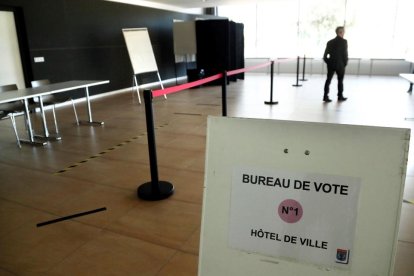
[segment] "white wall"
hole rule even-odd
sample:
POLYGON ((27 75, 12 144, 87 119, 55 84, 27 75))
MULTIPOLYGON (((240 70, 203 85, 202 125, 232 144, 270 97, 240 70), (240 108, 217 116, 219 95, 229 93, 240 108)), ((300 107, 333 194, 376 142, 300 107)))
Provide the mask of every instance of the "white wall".
POLYGON ((19 48, 13 12, 0 11, 0 58, 1 62, 0 71, 0 85, 17 84, 18 88, 25 88, 24 78, 20 56, 19 48))

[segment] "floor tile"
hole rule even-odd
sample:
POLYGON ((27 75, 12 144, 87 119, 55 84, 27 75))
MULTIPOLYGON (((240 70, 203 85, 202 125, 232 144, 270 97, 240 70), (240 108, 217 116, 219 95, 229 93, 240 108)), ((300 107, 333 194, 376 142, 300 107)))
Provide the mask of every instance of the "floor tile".
POLYGON ((198 263, 198 257, 194 255, 180 252, 179 252, 173 256, 173 257, 166 266, 164 266, 160 272, 155 275, 159 276, 192 276, 197 275, 198 263))
POLYGON ((76 163, 77 167, 68 170, 58 175, 65 178, 76 179, 93 183, 98 183, 96 184, 119 188, 127 190, 136 190, 139 185, 150 180, 150 169, 149 164, 113 159, 113 155, 112 152, 97 158, 87 160, 83 163, 76 163))
POLYGON ((190 237, 185 243, 181 249, 184 252, 189 253, 195 255, 199 255, 200 239, 200 228, 193 232, 193 233, 190 237))
POLYGON ((395 265, 394 273, 393 276, 412 276, 414 271, 414 243, 398 242, 397 249, 395 265))
POLYGON ((0 275, 3 276, 14 276, 17 275, 12 273, 8 271, 7 271, 4 269, 0 268, 0 275))
POLYGON ((0 190, 0 198, 1 198, 40 210, 56 213, 60 205, 65 201, 75 197, 93 188, 95 184, 83 181, 60 177, 52 174, 23 169, 6 165, 0 163, 0 168, 7 169, 10 174, 0 176, 1 181, 0 190))
POLYGON ((99 185, 86 192, 65 201, 62 204, 56 213, 62 216, 66 216, 85 212, 95 210, 102 208, 106 208, 106 210, 75 218, 74 220, 101 228, 103 228, 107 225, 125 214, 131 209, 140 204, 140 202, 136 195, 135 190, 126 190, 100 185, 99 185))
POLYGON ((54 268, 49 271, 47 275, 144 275, 155 275, 165 265, 175 252, 174 250, 141 241, 137 239, 116 234, 116 233, 105 232, 98 235, 96 238, 85 244, 54 268))
POLYGON ((399 231, 398 237, 399 241, 410 242, 414 243, 414 204, 403 203, 402 206, 400 222, 399 231))
MULTIPOLYGON (((167 101, 162 97, 154 98, 153 106, 159 180, 172 182, 176 190, 170 198, 158 202, 146 201, 137 198, 136 191, 139 186, 151 180, 144 104, 138 104, 136 94, 129 91, 92 100, 93 119, 106 122, 101 126, 76 126, 71 105, 58 107, 57 114, 62 141, 52 142, 43 147, 16 146, 14 134, 9 120, 0 120, 0 275, 120 275, 176 275, 196 275, 199 249, 207 120, 208 116, 222 116, 221 86, 204 86, 168 95, 167 101), (105 211, 38 228, 36 223, 105 206, 105 211)), ((229 117, 258 118, 394 127, 414 128, 414 120, 406 120, 414 116, 414 106, 412 95, 406 92, 407 82, 398 77, 364 76, 345 76, 345 95, 350 98, 342 104, 335 100, 335 79, 332 84, 332 103, 324 104, 322 98, 325 75, 310 75, 302 87, 292 87, 295 75, 275 74, 274 99, 280 102, 276 105, 264 105, 270 96, 269 74, 246 74, 245 80, 229 83, 227 94, 227 113, 229 117)), ((414 204, 403 203, 399 229, 395 276, 413 276, 414 204)), ((404 199, 414 202, 414 151, 410 150, 408 160, 404 199)), ((81 119, 87 118, 85 100, 76 104, 81 119)), ((19 134, 26 137, 23 116, 17 117, 19 134)), ((37 133, 42 129, 38 114, 31 114, 37 133)), ((53 128, 50 111, 46 111, 50 132, 53 128)), ((410 148, 414 149, 414 139, 411 138, 410 148)))
POLYGON ((31 208, 12 202, 0 199, 0 237, 4 237, 5 235, 9 234, 28 222, 28 221, 32 221, 42 213, 31 208))
POLYGON ((96 228, 87 226, 73 221, 65 221, 40 227, 35 226, 38 223, 48 221, 57 217, 45 214, 41 214, 7 235, 0 237, 0 247, 3 251, 0 255, 0 267, 8 271, 18 275, 43 274, 51 268, 55 266, 81 246, 98 235, 101 230, 96 228))
POLYGON ((170 198, 166 200, 155 202, 148 202, 147 207, 140 206, 136 207, 120 218, 119 220, 108 226, 108 230, 121 234, 133 237, 157 244, 171 248, 180 249, 186 241, 190 238, 194 231, 201 224, 201 206, 197 204, 193 204, 179 201, 170 198))
POLYGON ((173 184, 175 189, 172 197, 177 200, 198 204, 202 204, 203 191, 204 179, 204 172, 193 171, 186 169, 176 169, 168 167, 158 166, 159 178, 161 180, 167 181, 173 184))

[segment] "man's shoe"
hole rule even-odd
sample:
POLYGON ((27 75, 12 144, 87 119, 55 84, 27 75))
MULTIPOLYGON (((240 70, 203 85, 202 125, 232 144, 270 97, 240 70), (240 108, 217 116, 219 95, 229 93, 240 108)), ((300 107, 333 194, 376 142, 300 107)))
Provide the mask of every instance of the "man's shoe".
POLYGON ((345 97, 338 97, 338 101, 345 101, 348 99, 345 97))
POLYGON ((323 100, 325 102, 332 102, 332 100, 328 97, 324 97, 323 100))

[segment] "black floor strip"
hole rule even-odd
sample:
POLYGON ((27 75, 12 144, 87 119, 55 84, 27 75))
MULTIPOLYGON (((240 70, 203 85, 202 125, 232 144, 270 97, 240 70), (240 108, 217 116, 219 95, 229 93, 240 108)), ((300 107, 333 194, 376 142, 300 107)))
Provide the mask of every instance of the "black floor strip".
POLYGON ((209 104, 199 103, 201 104, 197 104, 195 105, 204 106, 220 106, 220 104, 209 104))
POLYGON ((103 211, 107 210, 106 209, 106 207, 102 207, 104 208, 101 208, 93 210, 80 213, 67 216, 52 220, 40 223, 37 224, 37 227, 41 227, 47 225, 52 224, 63 221, 78 217, 87 215, 103 211))
MULTIPOLYGON (((105 154, 124 146, 129 143, 130 143, 134 140, 138 139, 145 136, 146 134, 147 133, 143 133, 139 135, 127 140, 117 144, 117 145, 100 152, 97 154, 89 157, 83 160, 69 166, 64 169, 58 171, 54 173, 55 175, 64 173, 79 166, 80 165, 89 161, 90 160, 97 158, 105 154)), ((168 125, 168 123, 163 124, 156 127, 154 128, 156 129, 164 127, 168 125)))
POLYGON ((198 116, 202 116, 202 114, 196 113, 181 113, 177 112, 173 114, 179 115, 183 115, 198 116))

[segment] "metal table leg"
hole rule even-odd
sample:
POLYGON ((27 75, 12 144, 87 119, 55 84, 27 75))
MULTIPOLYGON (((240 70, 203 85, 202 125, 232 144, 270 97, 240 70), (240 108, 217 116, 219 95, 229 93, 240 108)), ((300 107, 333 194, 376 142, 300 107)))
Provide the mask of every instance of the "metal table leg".
POLYGON ((28 106, 28 98, 24 99, 25 110, 25 114, 24 114, 26 122, 27 131, 28 131, 29 140, 21 139, 20 140, 21 143, 43 146, 47 144, 47 142, 41 141, 35 141, 34 138, 32 126, 30 118, 30 114, 28 106))
POLYGON ((43 132, 44 132, 43 135, 38 135, 34 134, 35 139, 36 138, 50 140, 61 140, 61 138, 58 134, 54 135, 50 135, 47 125, 46 118, 44 110, 44 106, 42 96, 39 96, 39 102, 42 120, 43 132))
POLYGON ((87 104, 88 119, 90 120, 86 121, 79 121, 80 124, 93 125, 102 125, 105 123, 103 122, 97 122, 99 121, 94 122, 92 119, 92 115, 90 103, 90 100, 88 87, 85 87, 86 100, 87 104))

